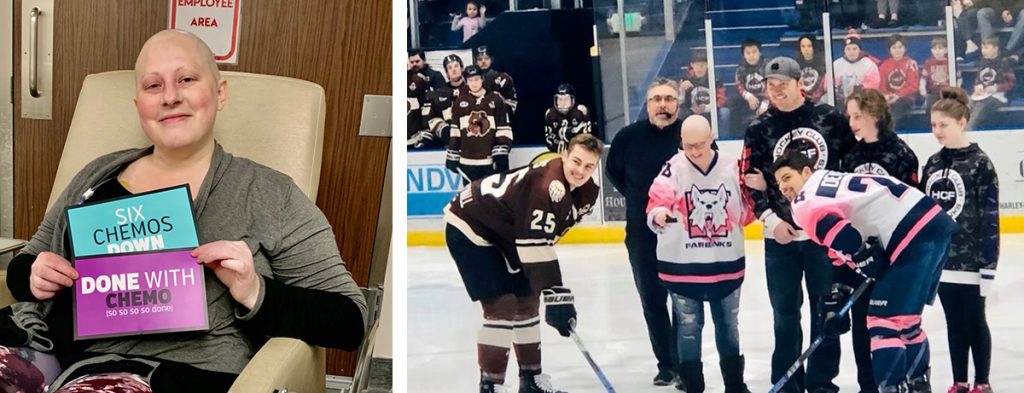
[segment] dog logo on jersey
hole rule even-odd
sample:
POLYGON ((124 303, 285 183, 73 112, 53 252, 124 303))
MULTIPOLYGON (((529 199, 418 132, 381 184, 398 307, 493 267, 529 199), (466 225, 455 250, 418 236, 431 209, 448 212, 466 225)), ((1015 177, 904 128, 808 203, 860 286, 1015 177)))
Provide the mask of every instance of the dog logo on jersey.
POLYGON ((556 180, 552 180, 549 184, 548 190, 550 198, 554 203, 558 203, 563 199, 566 194, 566 191, 564 186, 561 182, 556 180))
POLYGON ((966 190, 964 182, 960 174, 953 170, 939 170, 931 174, 925 187, 925 193, 934 200, 955 220, 962 211, 965 203, 966 195, 966 190))
POLYGON ((853 172, 859 174, 866 174, 882 176, 891 176, 884 168, 877 164, 870 162, 859 165, 855 168, 853 172))
POLYGON ((729 228, 726 208, 729 198, 729 194, 723 183, 718 189, 708 190, 698 189, 695 185, 691 185, 691 190, 686 193, 687 208, 689 212, 688 217, 688 228, 691 238, 702 237, 710 238, 715 237, 727 237, 729 228))
POLYGON ((782 156, 790 150, 796 150, 801 152, 811 160, 814 164, 814 170, 824 169, 828 161, 828 145, 823 135, 816 130, 808 127, 799 127, 783 135, 777 142, 773 150, 773 161, 782 156))
POLYGON ((472 136, 481 137, 487 134, 490 130, 490 121, 487 115, 482 111, 472 111, 469 116, 467 136, 472 136))
POLYGON ((496 108, 496 105, 494 101, 492 101, 488 103, 489 108, 494 109, 496 108))
POLYGON ((459 107, 462 108, 467 108, 469 106, 469 102, 465 101, 463 101, 459 103, 459 107))

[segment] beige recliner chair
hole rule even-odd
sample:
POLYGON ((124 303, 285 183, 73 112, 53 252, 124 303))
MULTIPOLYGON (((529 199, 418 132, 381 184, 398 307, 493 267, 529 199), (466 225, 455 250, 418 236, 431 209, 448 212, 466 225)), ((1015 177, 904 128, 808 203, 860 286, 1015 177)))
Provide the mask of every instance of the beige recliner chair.
MULTIPOLYGON (((245 157, 289 175, 311 200, 315 200, 320 176, 325 115, 325 93, 319 85, 306 81, 283 77, 236 72, 222 72, 222 77, 228 81, 228 97, 226 106, 218 115, 215 126, 215 138, 233 155, 245 157)), ((133 101, 135 86, 134 71, 128 70, 92 74, 85 78, 48 203, 49 208, 75 174, 97 156, 122 149, 151 145, 143 133, 133 101)), ((241 392, 271 392, 278 390, 307 393, 325 391, 325 350, 299 340, 287 338, 273 338, 263 347, 245 369, 230 391, 241 392)), ((0 307, 14 302, 6 286, 6 271, 0 271, 0 307)))

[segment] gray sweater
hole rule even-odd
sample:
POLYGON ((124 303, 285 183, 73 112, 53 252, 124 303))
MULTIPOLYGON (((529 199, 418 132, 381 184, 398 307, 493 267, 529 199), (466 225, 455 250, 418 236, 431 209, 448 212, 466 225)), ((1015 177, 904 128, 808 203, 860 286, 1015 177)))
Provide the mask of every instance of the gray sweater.
MULTIPOLYGON (((286 175, 247 159, 231 156, 217 144, 210 168, 193 203, 200 245, 219 240, 244 241, 252 251, 256 270, 261 275, 292 286, 341 293, 352 299, 359 308, 365 322, 367 312, 365 300, 341 258, 329 223, 324 215, 286 175)), ((125 355, 150 356, 189 364, 202 369, 239 374, 262 344, 252 341, 240 322, 257 315, 263 302, 266 284, 262 281, 259 298, 254 309, 249 313, 232 299, 228 289, 208 270, 205 279, 210 330, 169 335, 135 336, 95 340, 88 345, 87 351, 125 355)), ((152 152, 151 147, 116 152, 97 158, 75 176, 47 214, 34 236, 22 252, 37 255, 45 250, 65 256, 65 207, 76 204, 86 190, 113 175, 124 165, 152 152)), ((50 308, 48 302, 18 304, 15 312, 45 314, 50 308)))

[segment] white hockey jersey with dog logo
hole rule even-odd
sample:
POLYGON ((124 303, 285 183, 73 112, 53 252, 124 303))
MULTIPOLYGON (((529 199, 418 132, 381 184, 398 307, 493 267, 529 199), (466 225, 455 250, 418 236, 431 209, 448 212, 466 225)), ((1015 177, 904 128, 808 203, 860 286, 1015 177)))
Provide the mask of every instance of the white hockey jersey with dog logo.
POLYGON ((744 236, 743 227, 754 220, 753 201, 746 193, 742 184, 737 159, 716 151, 707 171, 701 171, 681 151, 669 160, 655 179, 650 189, 647 209, 649 226, 658 234, 657 250, 659 277, 667 288, 678 294, 697 299, 717 299, 732 293, 742 282, 745 266, 744 236), (653 217, 660 211, 668 211, 675 221, 660 229, 653 224, 653 217))

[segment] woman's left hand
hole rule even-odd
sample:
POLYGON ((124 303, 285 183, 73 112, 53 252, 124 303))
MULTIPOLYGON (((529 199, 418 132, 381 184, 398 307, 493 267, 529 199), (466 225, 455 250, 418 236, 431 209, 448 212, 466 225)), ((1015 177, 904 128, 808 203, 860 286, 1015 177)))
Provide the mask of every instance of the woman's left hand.
POLYGON ((192 251, 192 256, 196 258, 197 262, 205 265, 214 271, 217 278, 227 287, 233 299, 250 310, 253 309, 259 295, 261 280, 255 270, 251 251, 244 241, 232 241, 221 240, 201 245, 192 251))

